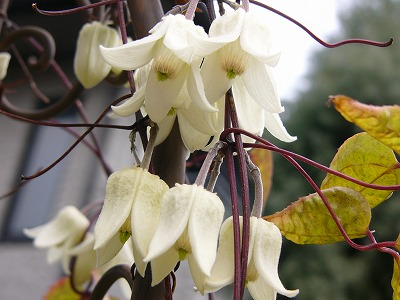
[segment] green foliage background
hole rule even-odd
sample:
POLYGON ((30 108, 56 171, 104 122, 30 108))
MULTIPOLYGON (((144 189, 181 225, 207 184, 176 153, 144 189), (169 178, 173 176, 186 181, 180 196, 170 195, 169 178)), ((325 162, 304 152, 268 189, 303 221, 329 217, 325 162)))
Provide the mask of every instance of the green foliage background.
MULTIPOLYGON (((380 48, 361 45, 347 45, 334 49, 322 48, 314 53, 312 60, 312 66, 307 76, 307 84, 291 102, 285 103, 286 110, 284 123, 290 134, 297 135, 299 141, 289 144, 277 144, 282 147, 305 156, 325 165, 329 165, 337 149, 347 138, 360 131, 356 126, 344 120, 334 108, 327 105, 329 95, 344 94, 367 104, 390 105, 400 103, 400 50, 396 41, 400 40, 400 1, 392 0, 365 0, 355 2, 339 12, 341 27, 340 32, 331 38, 331 42, 349 38, 359 38, 386 41, 392 36, 395 40, 395 44, 388 48, 380 48)), ((299 288, 301 293, 295 299, 315 300, 320 299, 340 300, 347 299, 392 299, 392 292, 390 282, 393 270, 393 261, 391 256, 375 251, 365 253, 356 251, 343 242, 338 244, 319 246, 308 245, 304 246, 296 245, 284 239, 283 249, 280 266, 280 275, 285 286, 290 289, 299 288)), ((265 214, 270 214, 282 209, 300 197, 314 192, 307 183, 286 160, 274 153, 274 175, 271 194, 265 214)), ((395 240, 400 232, 400 196, 395 194, 390 200, 373 209, 371 229, 375 230, 378 241, 395 240)), ((310 174, 319 185, 326 174, 315 169, 306 167, 310 174)))

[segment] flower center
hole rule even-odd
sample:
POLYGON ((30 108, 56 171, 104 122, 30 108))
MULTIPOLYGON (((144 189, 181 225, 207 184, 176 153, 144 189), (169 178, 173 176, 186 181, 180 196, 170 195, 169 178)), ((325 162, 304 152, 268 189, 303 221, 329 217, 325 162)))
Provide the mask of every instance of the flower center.
POLYGON ((131 234, 131 229, 130 214, 129 216, 119 230, 119 237, 122 244, 123 244, 130 238, 131 234))
POLYGON ((168 79, 172 79, 176 77, 184 65, 185 63, 180 59, 169 49, 165 45, 161 43, 159 46, 155 56, 153 62, 154 69, 157 75, 157 79, 160 81, 164 81, 168 79))
POLYGON ((189 240, 188 232, 188 228, 186 227, 184 231, 177 241, 176 240, 175 246, 178 251, 179 255, 179 260, 181 261, 185 260, 187 254, 192 252, 189 240))
POLYGON ((226 73, 228 79, 234 79, 238 75, 240 75, 244 73, 246 69, 250 55, 243 50, 240 45, 239 38, 233 42, 228 44, 220 49, 219 53, 221 66, 226 73))

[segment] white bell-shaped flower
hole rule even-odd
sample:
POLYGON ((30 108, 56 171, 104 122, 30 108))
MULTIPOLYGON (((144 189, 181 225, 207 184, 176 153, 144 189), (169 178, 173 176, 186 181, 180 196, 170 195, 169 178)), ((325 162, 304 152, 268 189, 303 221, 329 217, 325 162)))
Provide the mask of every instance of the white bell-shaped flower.
POLYGON ((277 92, 276 86, 273 78, 272 69, 277 63, 281 53, 274 53, 271 49, 271 41, 269 29, 264 20, 240 8, 238 10, 229 12, 218 18, 212 24, 209 31, 209 38, 197 40, 195 49, 202 53, 207 53, 202 66, 201 71, 207 99, 212 103, 221 98, 232 85, 236 78, 240 76, 243 78, 244 85, 250 95, 261 108, 273 113, 278 113, 283 111, 277 92))
POLYGON ((62 260, 63 268, 66 272, 69 270, 69 263, 70 257, 68 251, 82 241, 84 235, 90 224, 89 220, 74 206, 66 206, 58 212, 58 214, 49 222, 43 225, 29 229, 24 229, 24 234, 29 237, 34 239, 34 246, 38 248, 47 248, 48 250, 47 259, 48 263, 53 263, 59 260, 62 260))
MULTIPOLYGON (((250 225, 249 249, 246 281, 246 285, 252 297, 256 300, 275 300, 278 293, 292 298, 298 294, 298 290, 286 290, 280 281, 278 273, 278 264, 281 250, 282 240, 282 236, 279 230, 273 223, 266 221, 261 218, 251 217, 250 225)), ((215 263, 212 269, 211 274, 206 280, 205 287, 205 291, 212 292, 232 283, 234 280, 234 248, 233 225, 233 218, 231 217, 223 222, 221 229, 218 252, 215 263)), ((240 217, 240 225, 242 230, 242 217, 240 217)))
POLYGON ((147 264, 143 262, 143 258, 147 253, 149 244, 159 220, 161 198, 168 189, 168 185, 157 176, 150 173, 146 170, 138 167, 133 167, 114 172, 108 179, 106 187, 105 201, 102 210, 94 228, 95 240, 94 248, 98 254, 98 265, 100 266, 112 259, 121 249, 130 236, 132 236, 133 248, 133 253, 138 271, 143 275, 147 264))
POLYGON ((122 44, 121 38, 117 30, 111 27, 96 21, 85 24, 80 31, 77 42, 77 46, 74 59, 74 71, 77 78, 86 89, 92 88, 98 84, 108 75, 111 70, 111 66, 103 58, 99 50, 100 45, 111 47, 118 46, 122 44))
POLYGON ((5 77, 7 73, 8 68, 10 59, 11 59, 11 55, 7 52, 1 52, 0 55, 0 80, 3 80, 5 77))
POLYGON ((202 27, 194 25, 193 21, 188 20, 182 15, 168 15, 151 30, 150 35, 141 39, 133 41, 119 47, 109 48, 101 47, 101 51, 106 61, 113 66, 125 70, 135 70, 152 62, 150 71, 147 77, 146 84, 144 89, 139 89, 128 102, 130 107, 138 110, 143 102, 143 96, 146 100, 146 110, 151 120, 158 123, 166 116, 172 107, 173 103, 185 84, 190 97, 196 106, 201 109, 207 111, 215 111, 214 107, 210 105, 205 96, 204 89, 197 61, 192 65, 195 46, 192 41, 192 36, 206 38, 207 36, 202 27))
POLYGON ((187 257, 193 280, 198 289, 203 293, 205 277, 210 275, 210 272, 215 260, 216 255, 218 235, 223 218, 224 212, 224 207, 222 202, 216 194, 208 191, 201 186, 194 185, 176 184, 177 185, 166 192, 162 200, 161 207, 160 220, 150 244, 148 253, 144 260, 148 262, 151 261, 152 271, 152 285, 157 284, 167 276, 174 268, 178 261, 182 261, 187 257))

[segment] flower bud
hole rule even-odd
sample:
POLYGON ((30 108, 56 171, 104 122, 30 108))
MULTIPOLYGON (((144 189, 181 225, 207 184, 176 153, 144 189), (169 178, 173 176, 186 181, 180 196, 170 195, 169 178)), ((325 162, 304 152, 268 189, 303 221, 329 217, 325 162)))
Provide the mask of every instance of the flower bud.
POLYGON ((77 78, 82 84, 87 89, 94 87, 99 83, 107 76, 111 69, 111 66, 105 62, 100 52, 99 46, 102 45, 108 47, 118 46, 122 44, 118 31, 110 27, 99 22, 93 22, 84 25, 79 34, 74 61, 74 71, 77 78))

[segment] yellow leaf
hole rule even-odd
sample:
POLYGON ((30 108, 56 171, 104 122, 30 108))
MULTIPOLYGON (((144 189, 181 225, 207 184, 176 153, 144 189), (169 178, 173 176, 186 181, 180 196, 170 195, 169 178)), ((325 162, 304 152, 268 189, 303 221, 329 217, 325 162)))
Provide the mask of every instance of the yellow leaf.
POLYGON ((390 106, 376 106, 363 104, 348 97, 341 95, 333 96, 329 99, 334 103, 336 110, 340 112, 345 119, 352 122, 372 136, 393 149, 396 153, 400 154, 400 106, 396 105, 390 106))
POLYGON ((273 165, 272 152, 268 150, 257 148, 253 148, 250 152, 250 156, 253 163, 260 169, 263 185, 263 198, 265 204, 270 192, 273 172, 273 165))
MULTIPOLYGON (((400 183, 400 169, 394 168, 398 163, 392 150, 388 147, 366 133, 361 133, 355 135, 344 142, 338 151, 331 163, 330 168, 365 182, 381 185, 395 185, 400 183)), ((349 187, 361 193, 369 203, 371 208, 376 206, 391 196, 392 191, 367 188, 331 174, 328 174, 322 183, 321 189, 326 189, 335 186, 349 187)))
POLYGON ((393 290, 393 300, 400 300, 400 286, 399 269, 399 265, 400 261, 395 259, 394 260, 393 276, 391 282, 391 283, 393 290))
POLYGON ((63 277, 50 287, 49 291, 47 293, 44 298, 46 300, 77 300, 81 299, 80 295, 74 292, 74 291, 71 287, 69 277, 63 277))
MULTIPOLYGON (((270 216, 264 217, 265 220, 272 222, 279 228, 282 234, 288 239, 298 244, 326 244, 345 240, 344 239, 319 195, 315 193, 301 198, 285 209, 270 216)), ((334 187, 322 191, 338 217, 343 227, 350 238, 356 238, 365 236, 371 219, 371 211, 368 203, 360 193, 350 188, 340 187, 334 187)))

